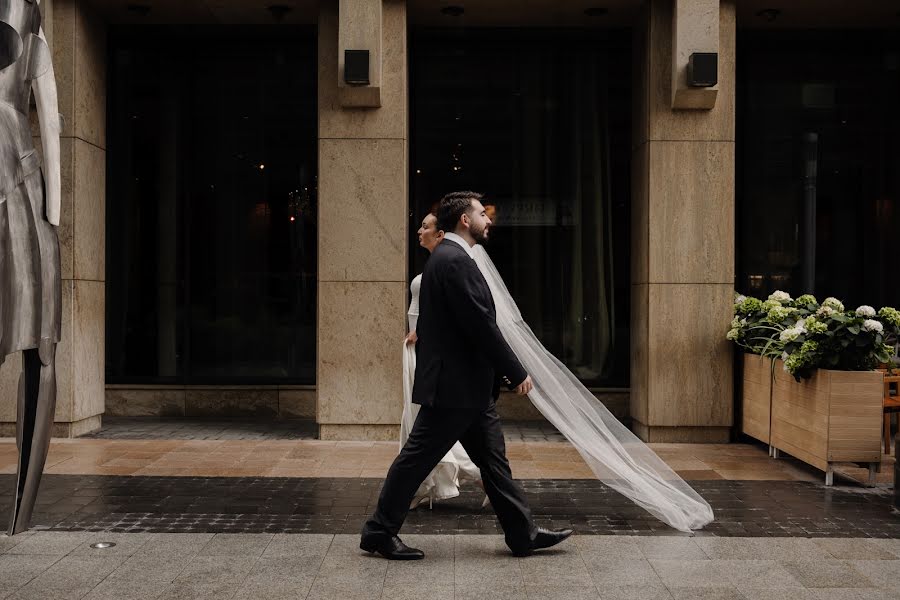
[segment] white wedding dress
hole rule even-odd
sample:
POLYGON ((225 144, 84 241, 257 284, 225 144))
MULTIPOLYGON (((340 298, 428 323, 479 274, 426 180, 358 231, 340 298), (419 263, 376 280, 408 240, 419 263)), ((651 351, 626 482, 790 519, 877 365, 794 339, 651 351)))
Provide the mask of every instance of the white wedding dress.
MULTIPOLYGON (((413 501, 413 507, 425 500, 431 501, 453 498, 459 496, 459 485, 468 481, 476 482, 481 480, 480 470, 471 460, 461 444, 457 442, 433 470, 420 486, 413 501)), ((411 402, 416 362, 415 345, 404 343, 403 358, 403 410, 400 429, 400 447, 404 447, 420 407, 411 402)), ((415 331, 419 312, 419 297, 422 275, 418 275, 413 280, 410 287, 412 297, 408 312, 409 332, 415 331)))

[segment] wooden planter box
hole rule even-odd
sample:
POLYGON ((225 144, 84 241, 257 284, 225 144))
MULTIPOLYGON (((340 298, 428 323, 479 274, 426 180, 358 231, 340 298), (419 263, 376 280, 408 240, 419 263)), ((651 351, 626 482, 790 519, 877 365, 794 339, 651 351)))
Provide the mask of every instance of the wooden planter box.
POLYGON ((881 459, 881 436, 883 401, 883 374, 876 371, 836 371, 820 369, 813 377, 798 383, 790 374, 784 371, 782 361, 778 360, 774 370, 774 379, 772 391, 771 444, 776 450, 783 451, 826 472, 826 486, 833 483, 833 463, 843 462, 868 463, 871 483, 875 470, 881 459))
POLYGON ((742 410, 742 432, 769 445, 770 439, 772 383, 772 372, 771 359, 752 354, 744 354, 741 396, 742 410))

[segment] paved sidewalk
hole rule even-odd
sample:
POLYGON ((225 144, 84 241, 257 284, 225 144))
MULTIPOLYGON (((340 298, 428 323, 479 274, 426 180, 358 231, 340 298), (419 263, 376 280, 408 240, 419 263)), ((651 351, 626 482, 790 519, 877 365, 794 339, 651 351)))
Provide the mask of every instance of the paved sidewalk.
POLYGON ((883 600, 899 598, 895 577, 900 570, 900 540, 641 538, 578 535, 554 549, 523 559, 511 557, 499 536, 408 535, 406 541, 425 550, 426 560, 408 563, 390 562, 359 551, 357 535, 183 534, 37 533, 0 539, 0 597, 21 600, 181 600, 209 599, 410 600, 526 599, 677 600, 883 600), (117 546, 99 551, 89 546, 98 541, 114 542, 117 546))

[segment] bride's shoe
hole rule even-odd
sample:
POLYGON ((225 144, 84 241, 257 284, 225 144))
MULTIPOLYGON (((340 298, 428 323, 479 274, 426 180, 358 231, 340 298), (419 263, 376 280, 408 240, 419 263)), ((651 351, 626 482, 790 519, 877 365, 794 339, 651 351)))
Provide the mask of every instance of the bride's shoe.
POLYGON ((490 500, 488 496, 486 494, 485 497, 481 505, 481 508, 485 508, 489 506, 490 506, 490 500))
POLYGON ((427 502, 428 504, 429 510, 433 510, 433 497, 430 495, 422 495, 424 496, 415 497, 412 502, 410 506, 410 510, 416 509, 423 504, 427 502))

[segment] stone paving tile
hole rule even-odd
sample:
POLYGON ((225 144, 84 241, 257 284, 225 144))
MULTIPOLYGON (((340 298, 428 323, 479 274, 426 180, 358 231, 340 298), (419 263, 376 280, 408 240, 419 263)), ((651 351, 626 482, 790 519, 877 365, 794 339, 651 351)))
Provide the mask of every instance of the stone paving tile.
POLYGON ((896 591, 870 589, 848 588, 816 589, 816 600, 897 600, 900 596, 896 591))
POLYGON ((84 557, 64 557, 9 597, 15 599, 26 598, 47 600, 81 598, 102 582, 121 562, 121 557, 103 559, 84 557))
POLYGON ((710 559, 781 560, 792 560, 801 557, 808 559, 828 559, 833 557, 825 548, 816 544, 816 540, 808 538, 770 538, 766 537, 754 538, 701 537, 697 537, 692 540, 710 559))
POLYGON ((748 588, 740 586, 738 588, 747 600, 819 600, 819 596, 816 590, 812 590, 800 587, 780 588, 748 588))
POLYGON ((148 585, 146 580, 137 579, 133 580, 113 579, 107 578, 85 596, 83 600, 155 600, 162 592, 162 587, 155 585, 148 585))
POLYGON ((505 583, 495 583, 475 585, 469 583, 457 584, 455 590, 455 600, 483 600, 486 598, 493 600, 520 600, 528 596, 524 584, 505 583))
POLYGON ((560 545, 561 550, 554 552, 542 552, 522 561, 521 568, 526 587, 556 586, 563 587, 590 587, 594 585, 593 581, 584 561, 574 545, 569 545, 568 549, 560 545))
POLYGON ((232 582, 221 582, 215 583, 188 581, 177 581, 164 587, 155 600, 228 600, 234 597, 238 590, 232 582))
POLYGON ((108 580, 140 581, 150 586, 162 583, 173 583, 186 568, 191 559, 189 555, 173 552, 171 556, 161 555, 153 555, 143 554, 131 557, 110 574, 108 580))
POLYGON ((283 534, 276 534, 263 552, 263 558, 296 557, 313 557, 324 558, 332 542, 334 536, 330 534, 309 534, 305 535, 283 534))
POLYGON ((6 554, 42 554, 62 556, 67 554, 88 540, 92 538, 92 534, 85 532, 50 532, 42 531, 33 534, 9 550, 6 554))
POLYGON ((650 562, 664 584, 671 589, 675 587, 726 587, 730 586, 763 587, 802 587, 794 577, 776 561, 756 560, 651 560, 650 562))
POLYGON ((719 587, 678 587, 670 588, 670 592, 675 600, 746 600, 745 596, 736 588, 732 586, 721 586, 719 587))
POLYGON ((257 561, 258 557, 246 556, 196 556, 191 558, 184 569, 175 580, 175 582, 194 582, 214 584, 225 583, 238 584, 245 580, 257 561))
POLYGON ((416 584, 398 584, 389 582, 385 582, 381 596, 381 600, 454 600, 455 589, 453 584, 439 583, 433 583, 424 576, 421 581, 416 584))
POLYGON ((793 576, 803 587, 812 588, 864 588, 875 587, 871 581, 856 569, 851 562, 836 560, 796 561, 781 561, 781 566, 793 576))
POLYGON ((857 559, 864 560, 872 560, 876 559, 887 560, 896 560, 897 556, 872 541, 867 540, 849 539, 815 539, 814 543, 828 552, 835 558, 849 560, 857 559))
POLYGON ((600 594, 595 586, 591 585, 587 586, 555 585, 526 585, 526 598, 529 600, 597 600, 601 598, 600 594))
POLYGON ((75 555, 98 558, 106 558, 112 556, 130 557, 137 552, 152 538, 154 534, 144 533, 129 533, 98 532, 92 534, 78 546, 69 553, 75 555), (91 546, 100 542, 106 542, 115 544, 115 546, 103 549, 91 548, 91 546))
MULTIPOLYGON (((875 556, 868 560, 853 560, 849 561, 852 567, 874 585, 880 587, 900 589, 900 560, 879 560, 875 556)), ((849 585, 845 587, 854 587, 849 585)))
POLYGON ((234 598, 241 600, 295 600, 299 598, 306 598, 311 588, 314 578, 288 579, 274 579, 248 578, 237 590, 234 598))
POLYGON ((273 538, 275 534, 232 534, 228 535, 218 534, 205 545, 199 553, 199 556, 219 557, 252 557, 259 558, 263 553, 273 538))
POLYGON ((0 555, 4 554, 23 541, 34 532, 29 531, 12 537, 5 534, 0 534, 0 555))
MULTIPOLYGON (((140 554, 144 556, 190 556, 197 555, 212 539, 215 534, 207 533, 156 533, 140 547, 140 554)), ((130 533, 125 535, 134 535, 130 533)))
POLYGON ((650 559, 702 560, 708 558, 707 554, 697 544, 695 539, 689 538, 670 537, 668 538, 637 538, 636 542, 645 558, 650 559))
POLYGON ((4 598, 27 584, 33 579, 51 567, 60 558, 52 555, 23 555, 6 555, 0 556, 0 598, 4 598))
POLYGON ((595 584, 601 592, 608 587, 641 586, 649 586, 658 587, 664 584, 648 561, 644 559, 624 558, 599 558, 583 555, 587 569, 595 584))
POLYGON ((668 589, 660 584, 653 585, 637 585, 617 586, 599 585, 597 586, 601 600, 674 600, 668 589))

